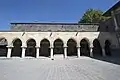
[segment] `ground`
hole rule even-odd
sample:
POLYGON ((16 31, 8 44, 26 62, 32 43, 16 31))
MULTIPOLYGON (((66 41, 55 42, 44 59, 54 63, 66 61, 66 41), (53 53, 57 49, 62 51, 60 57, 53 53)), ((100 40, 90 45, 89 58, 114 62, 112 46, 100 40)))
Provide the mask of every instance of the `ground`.
POLYGON ((113 63, 100 60, 86 57, 80 57, 82 58, 77 58, 59 59, 52 60, 41 58, 43 59, 37 59, 33 58, 29 59, 22 59, 18 58, 10 59, 5 59, 1 58, 0 61, 0 79, 3 80, 120 80, 120 66, 119 64, 115 64, 113 63))

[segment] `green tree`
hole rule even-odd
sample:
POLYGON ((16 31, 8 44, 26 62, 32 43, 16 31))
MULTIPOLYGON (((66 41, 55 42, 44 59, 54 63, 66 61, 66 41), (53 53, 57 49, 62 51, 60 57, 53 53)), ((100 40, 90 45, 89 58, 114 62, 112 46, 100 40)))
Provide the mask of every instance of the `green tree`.
POLYGON ((80 19, 79 23, 98 23, 102 21, 104 21, 109 18, 102 16, 103 12, 101 10, 89 9, 84 13, 84 14, 82 18, 80 19))

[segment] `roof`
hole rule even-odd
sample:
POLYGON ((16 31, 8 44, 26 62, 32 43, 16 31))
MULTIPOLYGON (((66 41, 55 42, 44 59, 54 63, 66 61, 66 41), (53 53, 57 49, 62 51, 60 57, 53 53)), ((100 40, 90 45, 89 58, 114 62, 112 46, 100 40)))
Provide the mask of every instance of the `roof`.
POLYGON ((10 23, 11 25, 14 24, 40 24, 47 25, 45 24, 50 25, 98 25, 98 23, 70 23, 58 22, 41 22, 43 23, 39 22, 30 22, 24 23, 20 23, 16 22, 18 23, 10 23))
POLYGON ((119 6, 120 8, 120 1, 117 2, 117 3, 104 13, 103 16, 111 16, 111 11, 112 11, 118 8, 119 6))

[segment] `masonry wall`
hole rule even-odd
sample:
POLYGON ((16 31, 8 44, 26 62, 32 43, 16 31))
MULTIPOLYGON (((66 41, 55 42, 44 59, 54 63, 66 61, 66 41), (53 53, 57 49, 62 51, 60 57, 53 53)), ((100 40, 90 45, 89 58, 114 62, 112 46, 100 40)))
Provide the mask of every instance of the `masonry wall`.
POLYGON ((105 21, 106 22, 101 22, 100 25, 99 30, 103 32, 115 32, 115 27, 114 20, 111 18, 105 21))
POLYGON ((22 42, 22 46, 26 46, 26 44, 27 40, 32 39, 34 39, 36 42, 37 46, 40 46, 40 41, 44 39, 48 39, 50 42, 50 46, 52 47, 55 40, 57 39, 61 39, 63 42, 65 47, 66 45, 67 47, 67 41, 72 38, 73 39, 77 42, 77 46, 80 46, 80 41, 84 38, 88 40, 90 44, 90 46, 93 46, 93 44, 92 44, 94 39, 98 38, 100 42, 102 47, 104 47, 104 44, 105 40, 110 40, 111 44, 112 44, 112 48, 118 48, 119 46, 118 39, 116 37, 116 33, 112 32, 111 33, 107 32, 0 32, 0 38, 4 38, 7 39, 8 43, 8 46, 13 46, 13 43, 15 39, 19 38, 22 42))
POLYGON ((69 24, 71 23, 67 24, 69 23, 62 24, 64 23, 59 24, 61 23, 42 23, 44 24, 40 23, 26 23, 22 24, 21 22, 20 24, 18 23, 13 24, 15 23, 11 24, 11 31, 49 31, 47 32, 54 31, 60 31, 58 32, 62 31, 66 31, 64 32, 71 31, 73 32, 78 31, 98 31, 98 30, 99 25, 97 24, 79 24, 81 25, 77 24, 71 24, 73 23, 69 24))

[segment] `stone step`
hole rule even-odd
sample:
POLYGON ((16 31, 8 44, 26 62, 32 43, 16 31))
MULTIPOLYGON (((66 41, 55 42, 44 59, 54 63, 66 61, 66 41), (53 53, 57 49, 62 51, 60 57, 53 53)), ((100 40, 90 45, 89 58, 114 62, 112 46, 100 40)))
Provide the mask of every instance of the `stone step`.
POLYGON ((64 55, 62 54, 55 54, 54 57, 54 59, 63 59, 64 57, 64 55))

